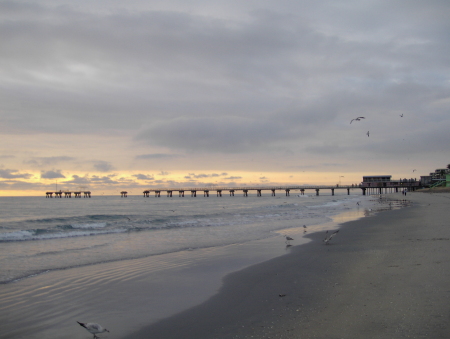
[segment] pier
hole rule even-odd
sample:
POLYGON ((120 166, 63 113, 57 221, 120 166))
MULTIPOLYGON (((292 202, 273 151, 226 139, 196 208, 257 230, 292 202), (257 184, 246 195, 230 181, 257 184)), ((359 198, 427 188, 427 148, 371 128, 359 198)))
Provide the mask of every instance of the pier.
POLYGON ((53 198, 53 193, 55 196, 55 198, 65 198, 71 198, 73 193, 75 198, 81 198, 81 197, 83 193, 84 198, 91 198, 91 192, 89 191, 49 191, 51 192, 46 192, 46 198, 53 198))
POLYGON ((212 191, 218 197, 222 197, 224 192, 228 192, 230 196, 235 196, 235 192, 242 192, 243 197, 248 197, 249 192, 255 192, 257 197, 261 197, 264 191, 268 191, 272 196, 276 196, 277 191, 281 191, 286 196, 290 196, 291 191, 297 191, 300 195, 304 195, 306 190, 312 191, 318 197, 321 190, 330 190, 333 197, 336 190, 346 190, 349 196, 351 190, 361 190, 362 195, 371 194, 396 193, 405 189, 409 191, 413 191, 421 187, 420 182, 411 179, 397 180, 385 180, 384 175, 380 181, 377 177, 372 176, 370 177, 364 177, 365 181, 358 185, 327 185, 277 186, 273 187, 263 186, 228 187, 180 188, 164 188, 150 189, 143 191, 143 196, 147 198, 153 195, 159 198, 163 192, 168 197, 173 197, 174 192, 178 192, 178 197, 184 197, 186 192, 190 193, 191 197, 197 197, 197 192, 203 193, 203 197, 209 197, 212 191))
MULTIPOLYGON (((161 197, 161 192, 168 197, 173 197, 174 192, 177 192, 179 197, 184 197, 186 192, 190 193, 190 197, 197 197, 197 193, 201 194, 205 197, 209 197, 211 193, 214 194, 218 197, 222 197, 225 191, 231 196, 235 196, 235 192, 242 192, 242 196, 248 197, 249 192, 254 192, 259 197, 263 196, 263 191, 268 191, 271 196, 276 196, 277 191, 281 191, 286 196, 290 196, 291 191, 298 191, 299 195, 304 195, 306 190, 313 190, 318 197, 320 190, 331 190, 331 194, 334 195, 335 190, 346 190, 349 196, 351 190, 356 189, 360 189, 361 187, 354 185, 345 186, 345 185, 330 186, 322 185, 320 186, 287 186, 265 187, 260 186, 250 187, 221 187, 189 188, 165 188, 151 189, 143 191, 143 196, 147 198, 153 195, 156 197, 161 197)), ((363 190, 363 194, 365 194, 365 190, 363 190)))

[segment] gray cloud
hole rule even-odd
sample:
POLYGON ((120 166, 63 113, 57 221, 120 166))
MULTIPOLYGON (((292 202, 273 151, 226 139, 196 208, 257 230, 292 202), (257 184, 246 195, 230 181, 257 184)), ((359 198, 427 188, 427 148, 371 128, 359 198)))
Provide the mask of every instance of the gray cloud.
POLYGON ((181 155, 173 154, 155 153, 153 154, 146 154, 138 155, 134 158, 139 159, 152 159, 150 160, 157 159, 168 159, 177 158, 181 157, 181 155))
POLYGON ((114 169, 114 168, 110 162, 104 161, 95 161, 93 166, 94 166, 95 169, 101 172, 108 172, 114 169))
POLYGON ((87 185, 91 183, 91 181, 89 177, 87 175, 83 177, 81 177, 77 175, 72 175, 72 179, 70 180, 64 181, 65 184, 72 184, 87 185))
POLYGON ((151 181, 155 179, 154 178, 153 175, 137 174, 136 174, 132 176, 139 180, 147 180, 151 181))
POLYGON ((239 153, 257 150, 260 150, 267 146, 274 140, 287 138, 290 133, 289 129, 282 126, 276 122, 245 118, 231 117, 225 118, 221 117, 199 118, 191 117, 193 118, 180 118, 161 122, 144 131, 139 134, 138 139, 156 145, 189 151, 199 151, 233 153, 239 153))
POLYGON ((94 175, 90 178, 90 182, 92 183, 111 184, 118 184, 123 182, 121 181, 129 181, 127 180, 115 180, 111 179, 115 176, 98 176, 94 175))
POLYGON ((53 179, 62 178, 66 178, 61 172, 61 170, 55 170, 57 171, 51 170, 49 171, 42 171, 41 174, 41 178, 44 179, 53 179))
POLYGON ((72 179, 62 182, 64 184, 87 185, 117 185, 125 183, 129 183, 132 181, 131 180, 124 178, 117 180, 112 179, 116 176, 114 175, 103 176, 91 175, 93 176, 86 175, 82 177, 81 177, 77 175, 72 175, 72 179))
POLYGON ((25 173, 21 173, 17 170, 13 169, 0 169, 0 178, 9 179, 16 179, 20 178, 24 179, 28 179, 33 176, 32 175, 32 174, 25 173))
POLYGON ((50 157, 33 157, 32 159, 25 161, 25 163, 39 166, 52 165, 57 164, 62 162, 66 162, 75 160, 75 158, 74 157, 64 156, 54 156, 50 157))
POLYGON ((197 174, 193 173, 189 173, 189 175, 184 177, 187 179, 189 179, 193 178, 198 179, 204 178, 215 177, 225 176, 228 174, 224 172, 220 174, 216 173, 207 174, 203 173, 197 174))
POLYGON ((42 191, 46 189, 46 186, 40 183, 36 183, 23 181, 19 180, 13 180, 1 181, 0 179, 0 189, 5 190, 40 190, 42 191))

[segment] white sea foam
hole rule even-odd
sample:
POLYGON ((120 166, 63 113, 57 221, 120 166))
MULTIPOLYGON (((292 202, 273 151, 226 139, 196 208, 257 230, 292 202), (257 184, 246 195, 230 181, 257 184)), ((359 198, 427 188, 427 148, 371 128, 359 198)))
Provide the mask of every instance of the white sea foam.
POLYGON ((90 229, 103 228, 108 224, 106 223, 92 223, 88 224, 71 224, 71 227, 77 229, 90 229))
POLYGON ((4 233, 0 234, 0 241, 11 241, 24 240, 28 240, 32 239, 32 232, 28 231, 14 231, 16 232, 12 232, 4 233))
POLYGON ((37 232, 28 230, 24 231, 20 231, 5 233, 0 233, 0 242, 13 241, 43 240, 76 237, 91 236, 95 235, 106 234, 123 233, 129 231, 126 229, 112 229, 108 230, 96 230, 74 231, 66 232, 44 233, 40 234, 37 232))

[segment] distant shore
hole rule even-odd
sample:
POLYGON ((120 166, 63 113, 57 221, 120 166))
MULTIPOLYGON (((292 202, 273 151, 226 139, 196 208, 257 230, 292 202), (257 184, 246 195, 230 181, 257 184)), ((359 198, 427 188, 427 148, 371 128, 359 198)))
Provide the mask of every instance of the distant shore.
POLYGON ((383 212, 376 215, 343 224, 340 233, 328 247, 322 243, 323 233, 316 233, 308 235, 312 241, 305 245, 293 247, 291 253, 228 275, 219 293, 204 303, 139 331, 128 338, 168 339, 173 338, 217 339, 240 338, 449 338, 450 300, 450 226, 450 194, 445 192, 441 194, 411 192, 405 197, 399 193, 386 195, 393 199, 405 199, 413 201, 413 207, 383 212))

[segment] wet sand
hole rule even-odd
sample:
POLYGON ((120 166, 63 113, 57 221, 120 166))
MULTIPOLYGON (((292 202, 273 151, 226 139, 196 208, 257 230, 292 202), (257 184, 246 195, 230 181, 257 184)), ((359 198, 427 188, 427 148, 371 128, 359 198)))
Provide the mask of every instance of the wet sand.
POLYGON ((126 338, 142 339, 203 338, 372 338, 450 338, 450 193, 433 194, 414 192, 405 197, 400 194, 387 195, 395 199, 407 199, 413 202, 413 207, 379 213, 375 216, 345 223, 329 246, 322 244, 323 232, 308 235, 312 241, 305 245, 292 247, 291 253, 228 275, 219 293, 200 305, 147 327, 126 338))

